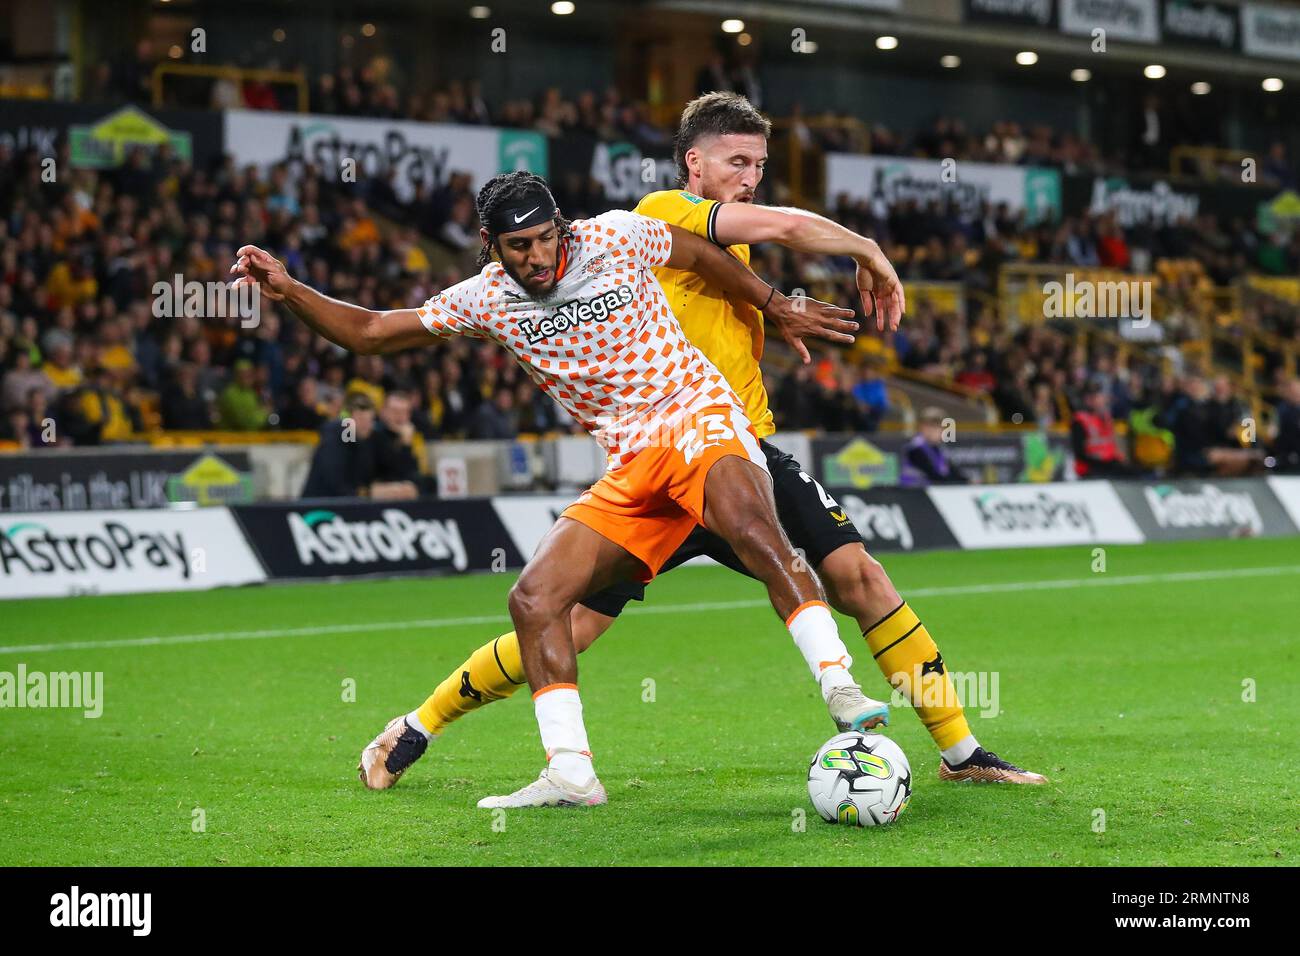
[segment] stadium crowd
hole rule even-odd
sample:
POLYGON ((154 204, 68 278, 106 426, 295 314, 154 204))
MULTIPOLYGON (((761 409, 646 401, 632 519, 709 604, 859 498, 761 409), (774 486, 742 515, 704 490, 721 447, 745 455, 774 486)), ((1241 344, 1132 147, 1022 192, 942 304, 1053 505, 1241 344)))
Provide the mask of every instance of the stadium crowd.
MULTIPOLYGON (((644 150, 665 149, 674 130, 655 121, 646 102, 628 99, 616 86, 574 92, 551 86, 529 95, 490 100, 478 79, 456 79, 428 88, 412 82, 397 65, 401 60, 378 36, 368 39, 363 53, 345 33, 337 67, 315 70, 272 53, 266 57, 247 50, 244 62, 223 65, 302 73, 308 78, 308 109, 323 114, 534 129, 552 137, 578 132, 635 143, 644 150)), ((1222 131, 1196 100, 1171 98, 1167 103, 1155 94, 1146 96, 1129 126, 1106 155, 1086 139, 1048 125, 1001 118, 978 130, 958 116, 936 115, 913 129, 900 130, 833 110, 808 110, 797 102, 789 117, 793 134, 807 151, 859 151, 885 155, 1054 167, 1070 173, 1168 171, 1171 150, 1179 145, 1212 146, 1222 141, 1222 131)), ((201 108, 298 109, 297 92, 292 85, 271 83, 261 77, 239 81, 229 77, 181 77, 170 80, 167 104, 201 108)), ((163 48, 146 37, 139 39, 131 52, 95 63, 84 80, 85 99, 92 102, 153 103, 153 68, 169 59, 163 48)), ((714 52, 696 71, 696 93, 733 89, 764 109, 757 45, 714 52)), ((1260 181, 1291 189, 1297 184, 1297 170, 1281 142, 1256 146, 1266 152, 1259 171, 1260 181)))
POLYGON ((246 328, 239 315, 207 319, 194 314, 159 315, 156 284, 183 281, 222 282, 239 243, 263 243, 284 257, 296 274, 325 290, 376 308, 418 304, 462 274, 435 276, 410 227, 383 237, 365 201, 311 177, 293 184, 282 170, 265 179, 229 164, 209 174, 139 151, 113 172, 79 171, 61 183, 43 183, 34 154, 10 154, 0 147, 0 402, 5 412, 0 437, 26 445, 112 442, 154 429, 316 429, 337 415, 348 392, 366 393, 379 408, 392 390, 419 397, 413 417, 423 435, 497 438, 573 427, 499 349, 463 340, 433 343, 429 350, 385 359, 345 354, 263 303, 257 326, 246 328))
MULTIPOLYGON (((27 446, 118 441, 156 430, 316 430, 337 419, 349 394, 365 394, 384 422, 387 395, 410 397, 409 424, 423 438, 501 438, 577 428, 495 347, 456 339, 388 359, 347 355, 263 302, 259 323, 246 329, 239 318, 159 313, 155 285, 174 279, 217 284, 242 241, 263 244, 285 260, 292 273, 324 291, 372 307, 412 307, 471 272, 479 242, 470 175, 461 172, 401 199, 390 177, 344 186, 307 169, 191 168, 162 148, 150 154, 136 149, 117 170, 79 170, 45 183, 36 154, 0 148, 0 440, 27 446)), ((1300 274, 1300 234, 1280 239, 1241 219, 1226 224, 1207 215, 1157 226, 1122 226, 1113 215, 1089 213, 1040 224, 1000 207, 840 197, 829 215, 880 242, 905 281, 960 284, 960 310, 919 297, 898 333, 868 342, 867 357, 825 350, 816 365, 798 368, 780 344, 770 348, 769 388, 780 427, 872 432, 892 412, 884 371, 897 367, 990 396, 1004 422, 1066 428, 1085 404, 1088 387, 1101 383, 1115 417, 1176 434, 1183 450, 1230 442, 1209 403, 1241 401, 1226 378, 1209 388, 1176 346, 1204 335, 1204 290, 1248 272, 1300 274), (1161 319, 1163 362, 1137 361, 1114 348, 1081 346, 1073 337, 1039 325, 1012 332, 997 325, 990 303, 1003 264, 1022 263, 1149 272, 1167 260, 1185 264, 1163 276, 1163 293, 1172 306, 1161 319)), ((488 104, 477 81, 428 91, 404 90, 379 57, 313 78, 310 107, 318 112, 534 128, 553 136, 576 131, 668 153, 671 132, 654 124, 644 104, 626 101, 615 88, 566 98, 554 87, 538 96, 488 104)), ((898 154, 1101 170, 1107 162, 1077 136, 1003 121, 980 133, 943 117, 905 137, 873 126, 867 149, 898 154)), ((779 286, 856 306, 852 263, 800 255, 770 245, 756 251, 755 268, 779 286)), ((94 69, 87 99, 146 100, 155 51, 143 40, 132 57, 94 69)), ((574 219, 616 206, 585 171, 556 171, 554 182, 561 208, 574 219)), ((214 107, 286 108, 282 92, 262 83, 222 80, 204 92, 214 107)), ((791 130, 811 149, 854 148, 833 114, 811 123, 796 109, 791 130)), ((762 98, 753 69, 717 58, 700 70, 699 88, 728 87, 762 98)), ((1246 309, 1244 324, 1293 341, 1300 340, 1296 310, 1266 301, 1246 309)), ((1269 383, 1281 391, 1283 429, 1296 388, 1268 356, 1269 383)), ((1276 147, 1263 174, 1293 183, 1285 151, 1276 147)), ((768 183, 768 197, 783 195, 780 183, 768 183)), ((58 167, 70 170, 65 143, 58 167)))
MULTIPOLYGON (((63 182, 43 183, 36 155, 0 152, 0 272, 0 396, 3 438, 24 445, 111 442, 156 429, 316 429, 336 417, 348 392, 363 392, 381 409, 389 391, 413 396, 411 419, 423 438, 504 438, 576 427, 494 346, 453 340, 389 359, 344 354, 295 322, 286 322, 266 303, 256 328, 243 328, 240 319, 156 316, 156 282, 219 282, 240 241, 263 243, 285 258, 292 272, 328 292, 374 307, 413 306, 467 273, 478 242, 468 175, 453 176, 446 187, 401 206, 381 181, 364 183, 359 191, 278 166, 267 175, 226 162, 215 171, 194 170, 162 153, 137 152, 117 171, 80 170, 63 182), (440 240, 456 264, 436 275, 419 232, 440 240), (371 204, 395 211, 404 226, 382 230, 371 204)), ((813 367, 797 368, 776 348, 771 392, 779 425, 870 432, 890 410, 881 370, 885 362, 990 394, 1004 421, 1066 426, 1085 383, 1105 379, 1121 419, 1135 409, 1162 410, 1189 388, 1153 366, 1134 368, 1106 352, 1090 353, 1042 326, 1013 333, 997 327, 984 299, 971 297, 965 319, 919 299, 901 330, 879 346, 879 362, 849 362, 833 351, 813 367)), ((1128 266, 1159 256, 1183 255, 1205 270, 1249 267, 1265 239, 1244 226, 1220 233, 1211 217, 1158 230, 1122 230, 1107 216, 1034 227, 1002 210, 981 209, 978 215, 906 203, 890 211, 844 201, 833 213, 848 226, 878 238, 906 280, 958 281, 974 295, 993 290, 998 266, 1011 261, 1128 266)), ((855 302, 852 265, 767 247, 759 251, 755 267, 779 283, 834 302, 855 302)), ((1259 320, 1294 338, 1294 314, 1284 310, 1259 320)), ((1191 312, 1168 323, 1171 337, 1197 334, 1191 312)))

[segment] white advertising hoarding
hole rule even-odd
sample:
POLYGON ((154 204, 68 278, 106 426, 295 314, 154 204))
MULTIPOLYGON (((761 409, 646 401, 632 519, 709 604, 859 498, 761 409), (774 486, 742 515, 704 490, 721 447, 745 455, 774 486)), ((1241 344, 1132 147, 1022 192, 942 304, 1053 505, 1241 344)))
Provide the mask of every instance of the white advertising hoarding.
POLYGON ((1280 502, 1294 524, 1300 528, 1300 476, 1274 476, 1267 479, 1268 485, 1280 502))
POLYGON ((842 194, 856 201, 883 202, 887 208, 909 199, 924 205, 934 199, 951 199, 963 213, 975 214, 986 201, 992 208, 1004 202, 1012 211, 1027 210, 1033 219, 1053 218, 1060 210, 1061 180, 1057 170, 939 159, 923 159, 832 153, 826 156, 826 204, 833 207, 842 194))
POLYGON ((432 187, 446 183, 452 172, 468 173, 474 190, 496 173, 520 168, 546 175, 546 139, 537 133, 484 127, 310 114, 294 114, 232 109, 224 114, 225 147, 239 165, 255 165, 265 169, 279 162, 313 163, 326 175, 344 176, 350 170, 358 179, 394 175, 394 189, 400 200, 410 200, 419 181, 432 187))
POLYGON ((134 510, 13 514, 0 515, 0 599, 207 589, 265 581, 265 573, 228 508, 180 510, 134 510))
POLYGON ((1048 484, 1018 484, 930 487, 927 492, 963 549, 1031 547, 1095 543, 1143 543, 1144 536, 1108 482, 1069 482, 1048 484))
POLYGON ((1258 4, 1244 4, 1241 9, 1242 21, 1241 38, 1243 51, 1248 55, 1273 59, 1300 60, 1300 9, 1258 4))
POLYGON ((1092 37, 1094 30, 1103 29, 1108 40, 1112 39, 1158 44, 1161 35, 1156 0, 1061 0, 1059 11, 1061 32, 1092 37))

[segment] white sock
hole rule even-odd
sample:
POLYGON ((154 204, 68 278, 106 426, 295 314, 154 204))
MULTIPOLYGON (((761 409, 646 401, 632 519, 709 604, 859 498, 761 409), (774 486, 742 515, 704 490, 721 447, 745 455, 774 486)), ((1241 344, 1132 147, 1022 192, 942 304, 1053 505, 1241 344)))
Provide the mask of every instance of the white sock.
POLYGON ((535 712, 543 744, 551 767, 563 779, 579 787, 584 787, 594 780, 595 776, 589 744, 582 717, 582 707, 578 691, 572 684, 545 689, 535 698, 535 712))
POLYGON ((855 684, 849 669, 853 661, 840 637, 833 617, 827 605, 821 602, 809 602, 796 611, 786 623, 796 645, 804 657, 815 680, 819 683, 825 699, 835 687, 855 684))
POLYGON ((941 751, 942 756, 951 766, 955 766, 967 760, 979 746, 977 741, 973 734, 969 734, 956 744, 941 751))
POLYGON ((431 740, 436 736, 424 727, 419 717, 418 709, 408 714, 405 719, 408 726, 422 734, 426 740, 431 740))

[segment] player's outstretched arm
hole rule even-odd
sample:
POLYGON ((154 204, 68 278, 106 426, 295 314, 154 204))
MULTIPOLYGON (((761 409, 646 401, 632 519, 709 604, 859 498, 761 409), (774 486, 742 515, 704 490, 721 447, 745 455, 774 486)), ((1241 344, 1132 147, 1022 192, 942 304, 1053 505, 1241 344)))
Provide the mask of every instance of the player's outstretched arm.
POLYGON ((341 347, 360 354, 383 354, 426 344, 430 335, 414 309, 375 311, 328 297, 291 277, 282 263, 264 250, 246 244, 237 251, 238 259, 230 271, 237 276, 234 285, 255 285, 269 300, 281 302, 313 330, 341 347))
POLYGON ((853 311, 806 297, 789 298, 757 276, 739 260, 720 246, 682 228, 669 225, 673 245, 666 266, 673 269, 696 272, 710 284, 723 290, 728 296, 750 303, 771 319, 786 342, 799 353, 805 365, 812 360, 802 339, 810 336, 851 345, 858 327, 853 311))
POLYGON ((853 258, 858 265, 856 279, 865 315, 876 314, 878 330, 883 331, 887 323, 891 331, 896 330, 905 310, 905 299, 902 285, 893 267, 874 240, 860 235, 822 216, 800 209, 759 206, 749 203, 723 203, 718 207, 714 224, 714 237, 720 245, 772 241, 804 253, 827 255, 841 255, 853 258))

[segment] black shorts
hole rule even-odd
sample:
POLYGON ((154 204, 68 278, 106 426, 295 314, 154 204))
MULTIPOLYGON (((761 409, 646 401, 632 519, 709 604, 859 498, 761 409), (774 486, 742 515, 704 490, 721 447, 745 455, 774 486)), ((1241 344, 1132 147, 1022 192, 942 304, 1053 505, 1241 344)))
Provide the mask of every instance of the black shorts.
MULTIPOLYGON (((767 441, 759 440, 772 477, 778 518, 795 548, 800 550, 811 566, 818 567, 829 554, 846 544, 863 542, 861 536, 845 512, 793 458, 767 441)), ((665 563, 659 573, 664 573, 695 557, 707 556, 738 572, 752 577, 729 545, 720 537, 698 525, 682 545, 665 563)), ((616 585, 583 599, 580 604, 608 617, 617 617, 629 600, 644 600, 645 584, 630 581, 616 585)))

